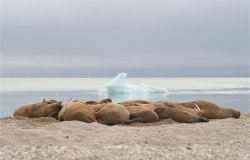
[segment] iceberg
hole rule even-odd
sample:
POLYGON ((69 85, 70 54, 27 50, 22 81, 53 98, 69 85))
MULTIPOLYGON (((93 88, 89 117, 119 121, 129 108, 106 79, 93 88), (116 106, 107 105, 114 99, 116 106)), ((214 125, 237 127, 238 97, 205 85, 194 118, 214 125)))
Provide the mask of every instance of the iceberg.
POLYGON ((168 91, 166 88, 162 88, 147 84, 142 83, 137 85, 135 84, 131 84, 127 83, 127 73, 120 73, 108 83, 106 84, 104 89, 99 89, 100 93, 99 95, 101 99, 106 98, 110 98, 115 102, 120 102, 126 100, 138 99, 147 100, 159 100, 166 99, 167 95, 168 95, 168 91))
POLYGON ((162 88, 151 85, 145 84, 144 83, 136 85, 137 84, 129 84, 126 79, 127 77, 127 73, 120 73, 108 83, 107 84, 104 89, 99 89, 100 93, 99 95, 100 99, 109 98, 110 98, 115 102, 120 102, 125 100, 129 100, 138 99, 155 101, 165 99, 167 98, 168 92, 166 88, 162 88))
POLYGON ((126 77, 127 79, 127 73, 119 73, 116 77, 111 80, 105 87, 105 89, 100 90, 105 92, 112 93, 168 93, 167 89, 166 88, 162 88, 151 85, 145 84, 144 83, 136 85, 137 84, 131 84, 127 83, 126 77))

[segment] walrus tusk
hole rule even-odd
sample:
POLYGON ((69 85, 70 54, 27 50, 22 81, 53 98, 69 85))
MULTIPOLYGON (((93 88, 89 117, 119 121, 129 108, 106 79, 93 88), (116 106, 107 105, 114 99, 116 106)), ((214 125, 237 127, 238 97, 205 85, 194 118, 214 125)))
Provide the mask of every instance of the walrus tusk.
POLYGON ((55 94, 57 101, 59 101, 59 97, 57 92, 56 95, 55 94))
POLYGON ((63 106, 67 106, 69 103, 73 102, 73 98, 71 97, 67 102, 62 105, 63 106))
POLYGON ((194 102, 195 108, 193 108, 197 111, 201 111, 200 110, 199 106, 195 103, 194 102))

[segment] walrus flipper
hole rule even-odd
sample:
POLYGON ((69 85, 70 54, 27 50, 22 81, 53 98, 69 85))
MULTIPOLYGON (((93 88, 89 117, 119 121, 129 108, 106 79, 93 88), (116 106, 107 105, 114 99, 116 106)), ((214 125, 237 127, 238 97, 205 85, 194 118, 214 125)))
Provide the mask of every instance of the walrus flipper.
POLYGON ((84 102, 87 104, 94 105, 98 103, 95 101, 88 101, 84 102))
POLYGON ((123 123, 130 125, 128 124, 131 124, 135 122, 139 122, 143 123, 142 119, 138 117, 134 118, 133 118, 123 123))
POLYGON ((52 117, 58 120, 58 112, 53 112, 49 114, 48 117, 52 117))
POLYGON ((207 118, 203 117, 199 117, 199 122, 209 122, 209 120, 207 118))
POLYGON ((186 121, 181 122, 184 123, 196 123, 202 122, 206 122, 210 121, 206 118, 202 117, 194 117, 196 118, 191 118, 186 121))

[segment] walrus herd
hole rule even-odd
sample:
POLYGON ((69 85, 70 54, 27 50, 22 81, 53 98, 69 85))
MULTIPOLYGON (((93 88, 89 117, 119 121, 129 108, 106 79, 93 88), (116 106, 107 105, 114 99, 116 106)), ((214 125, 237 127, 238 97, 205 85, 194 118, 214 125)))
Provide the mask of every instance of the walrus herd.
POLYGON ((181 103, 177 103, 166 101, 161 101, 153 102, 142 100, 132 100, 126 101, 119 103, 113 103, 111 99, 108 98, 101 101, 91 101, 83 102, 76 100, 71 100, 64 104, 61 101, 51 100, 48 101, 44 100, 41 102, 31 104, 27 104, 20 107, 15 110, 13 116, 22 116, 30 118, 48 117, 52 117, 57 119, 60 121, 71 121, 75 120, 84 122, 91 123, 96 121, 102 124, 108 125, 125 124, 130 124, 136 122, 146 123, 151 122, 156 122, 162 119, 171 119, 178 122, 183 123, 188 123, 207 122, 211 119, 240 118, 240 112, 236 110, 228 108, 222 108, 210 102, 203 100, 198 100, 189 102, 181 103))

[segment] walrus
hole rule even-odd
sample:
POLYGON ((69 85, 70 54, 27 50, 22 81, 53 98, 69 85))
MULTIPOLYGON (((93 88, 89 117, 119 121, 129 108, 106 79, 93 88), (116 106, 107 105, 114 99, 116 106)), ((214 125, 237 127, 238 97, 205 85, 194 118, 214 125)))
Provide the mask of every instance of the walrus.
POLYGON ((155 102, 148 104, 141 105, 148 108, 152 110, 158 115, 159 119, 167 119, 169 118, 175 121, 182 123, 189 123, 204 122, 208 122, 208 119, 205 118, 198 115, 198 113, 194 110, 190 109, 172 102, 163 101, 159 102, 155 102))
POLYGON ((130 120, 125 123, 128 124, 135 122, 143 122, 141 123, 155 122, 159 121, 159 116, 152 110, 146 107, 139 105, 136 105, 132 106, 127 106, 126 108, 130 113, 130 120))
POLYGON ((136 105, 145 104, 150 104, 151 102, 144 100, 127 100, 129 101, 124 101, 117 104, 120 104, 124 106, 124 107, 136 105))
POLYGON ((103 104, 95 105, 91 106, 94 108, 97 121, 100 123, 108 125, 114 125, 123 123, 128 121, 129 119, 130 114, 128 110, 123 106, 119 104, 109 103, 105 104, 103 104))
POLYGON ((75 101, 70 101, 62 108, 58 115, 58 120, 63 121, 70 121, 75 120, 84 122, 89 123, 96 121, 94 110, 90 106, 85 104, 81 102, 75 101))
POLYGON ((41 102, 29 104, 26 104, 22 106, 21 106, 14 111, 13 116, 22 116, 30 118, 50 117, 56 118, 57 120, 58 114, 62 108, 61 102, 60 101, 52 100, 46 101, 45 99, 41 102))
POLYGON ((108 98, 104 99, 100 101, 88 101, 84 102, 84 103, 92 105, 100 104, 107 103, 112 103, 112 99, 108 98))
POLYGON ((181 105, 187 108, 193 109, 197 111, 197 112, 200 116, 205 117, 209 119, 218 119, 235 118, 239 118, 241 113, 239 111, 229 108, 222 108, 213 103, 203 100, 197 100, 195 101, 182 103, 178 103, 181 105))

